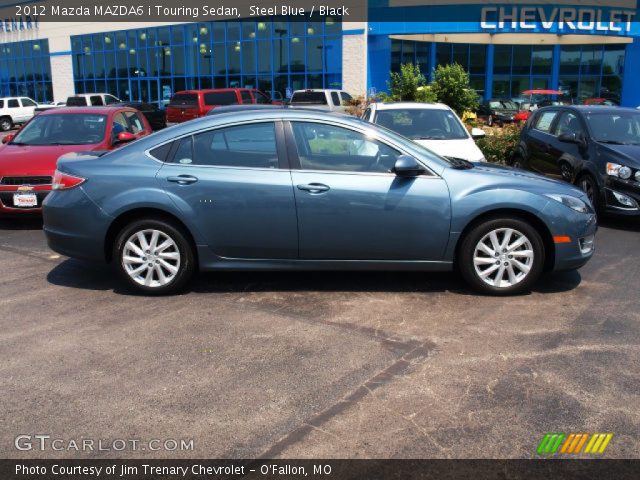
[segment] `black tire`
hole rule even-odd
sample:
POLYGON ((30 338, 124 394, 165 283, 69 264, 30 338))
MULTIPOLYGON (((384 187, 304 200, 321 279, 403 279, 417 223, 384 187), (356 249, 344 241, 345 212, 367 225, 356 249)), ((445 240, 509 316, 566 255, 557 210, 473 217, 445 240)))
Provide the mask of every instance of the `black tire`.
MULTIPOLYGON (((527 221, 514 217, 495 217, 483 221, 475 226, 465 235, 459 248, 456 262, 459 271, 467 283, 480 292, 493 295, 509 295, 528 291, 537 280, 543 271, 545 260, 545 250, 544 243, 538 231, 527 221), (521 270, 516 273, 524 275, 519 280, 510 285, 499 286, 489 284, 490 278, 486 281, 481 277, 474 263, 474 257, 478 244, 493 231, 501 229, 512 229, 526 238, 532 248, 533 256, 528 266, 529 270, 525 275, 521 270)), ((500 252, 500 257, 494 259, 486 253, 486 270, 496 267, 508 276, 508 270, 502 268, 503 262, 512 263, 514 257, 509 257, 509 253, 500 252)), ((525 243, 524 250, 516 250, 517 254, 523 254, 529 251, 525 243)), ((497 270, 493 281, 497 280, 498 271, 497 270)), ((525 258, 522 264, 530 261, 525 258)), ((510 269, 514 271, 513 265, 510 269)), ((506 239, 503 235, 502 240, 506 239)))
POLYGON ((493 119, 492 115, 489 115, 487 119, 487 125, 491 127, 492 125, 493 127, 493 119))
POLYGON ((1 118, 0 119, 0 131, 10 131, 13 127, 14 125, 10 117, 3 117, 1 118))
POLYGON ((512 168, 523 169, 525 168, 524 164, 524 160, 522 156, 518 154, 513 157, 511 164, 512 168))
POLYGON ((591 202, 596 212, 600 211, 601 204, 600 197, 600 190, 595 179, 589 174, 582 174, 576 181, 576 186, 585 192, 585 193, 591 202))
MULTIPOLYGON (((176 293, 182 290, 194 274, 196 268, 193 248, 188 239, 188 235, 179 227, 165 220, 157 219, 141 219, 133 222, 124 227, 118 235, 113 247, 113 262, 120 278, 131 290, 148 295, 164 295, 176 293), (165 284, 161 284, 160 278, 157 272, 152 272, 152 282, 156 281, 157 285, 139 284, 127 270, 124 259, 125 249, 131 253, 127 243, 132 236, 145 231, 157 231, 171 239, 174 243, 168 253, 173 254, 174 252, 179 254, 179 258, 168 262, 179 262, 170 264, 178 269, 172 279, 165 284)), ((145 262, 139 262, 141 268, 149 260, 147 272, 152 268, 153 261, 151 257, 156 258, 155 263, 162 261, 161 254, 154 251, 150 257, 145 257, 145 262)), ((162 275, 173 274, 164 268, 162 275)))

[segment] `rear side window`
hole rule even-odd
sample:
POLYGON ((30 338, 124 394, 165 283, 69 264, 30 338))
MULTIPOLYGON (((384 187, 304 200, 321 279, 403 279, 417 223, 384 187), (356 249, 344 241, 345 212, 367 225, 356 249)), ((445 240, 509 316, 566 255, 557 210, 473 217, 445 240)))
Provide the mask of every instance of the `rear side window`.
POLYGON ((168 143, 160 146, 153 149, 149 151, 150 155, 159 160, 163 162, 168 161, 168 157, 170 152, 173 145, 173 141, 168 143))
POLYGON ((172 106, 177 106, 198 105, 198 94, 175 94, 171 99, 169 105, 172 106))
POLYGON ((538 115, 533 126, 534 129, 547 133, 549 133, 553 122, 558 112, 556 111, 550 111, 546 112, 543 112, 538 115))
POLYGON ((4 108, 4 100, 0 100, 0 108, 4 108))
POLYGON ((186 165, 190 164, 197 165, 259 168, 278 168, 278 157, 276 149, 276 140, 274 123, 264 123, 236 126, 217 129, 186 137, 181 140, 173 157, 173 163, 186 165))
POLYGON ((253 101, 249 91, 241 91, 240 94, 241 92, 242 103, 245 104, 251 104, 253 101))
POLYGON ((323 105, 327 105, 327 101, 326 96, 324 92, 297 92, 293 94, 291 101, 292 104, 308 104, 323 105))
POLYGON ((340 98, 337 92, 331 92, 332 103, 337 106, 339 106, 341 102, 340 103, 340 98))
POLYGON ((104 105, 102 98, 99 96, 91 96, 90 99, 91 105, 94 106, 100 106, 104 105))
POLYGON ((257 104, 270 104, 271 102, 269 97, 262 93, 257 91, 253 91, 256 101, 257 104))
POLYGON ((19 108, 19 104, 17 99, 9 99, 8 102, 8 108, 19 108))
POLYGON ((238 104, 237 97, 235 91, 227 91, 225 92, 210 92, 204 94, 204 99, 205 105, 223 106, 228 105, 234 105, 238 104))

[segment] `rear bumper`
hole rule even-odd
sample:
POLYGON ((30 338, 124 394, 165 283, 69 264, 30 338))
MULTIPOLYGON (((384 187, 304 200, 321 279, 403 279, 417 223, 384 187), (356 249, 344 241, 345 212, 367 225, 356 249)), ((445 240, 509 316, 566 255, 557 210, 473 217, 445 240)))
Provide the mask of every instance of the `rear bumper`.
POLYGON ((54 192, 48 196, 43 206, 43 227, 49 247, 56 252, 69 257, 102 262, 106 261, 104 244, 108 228, 114 218, 107 215, 87 197, 82 188, 78 187, 71 190, 60 192, 54 192))

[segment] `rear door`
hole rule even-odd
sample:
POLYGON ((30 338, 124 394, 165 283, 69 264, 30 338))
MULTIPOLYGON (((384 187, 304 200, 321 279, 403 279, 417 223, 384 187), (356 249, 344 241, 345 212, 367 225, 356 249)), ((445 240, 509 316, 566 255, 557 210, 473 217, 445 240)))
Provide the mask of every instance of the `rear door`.
POLYGON ((263 121, 222 127, 176 139, 168 160, 157 174, 158 181, 184 215, 197 225, 215 255, 222 258, 267 259, 296 259, 298 254, 297 216, 290 172, 288 167, 281 122, 263 121))
POLYGON ((552 133, 552 129, 556 118, 559 113, 557 109, 538 111, 532 122, 531 126, 528 130, 525 142, 527 149, 529 160, 529 166, 534 170, 543 174, 553 170, 553 165, 555 161, 552 154, 552 148, 555 142, 555 138, 552 133))

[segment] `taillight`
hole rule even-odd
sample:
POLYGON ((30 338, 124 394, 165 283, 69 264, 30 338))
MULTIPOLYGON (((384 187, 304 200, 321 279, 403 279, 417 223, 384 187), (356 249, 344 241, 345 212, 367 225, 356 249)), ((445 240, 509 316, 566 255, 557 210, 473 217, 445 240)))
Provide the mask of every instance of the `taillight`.
POLYGON ((74 188, 80 185, 87 180, 84 178, 75 176, 56 170, 53 177, 52 186, 52 190, 65 190, 74 188))

